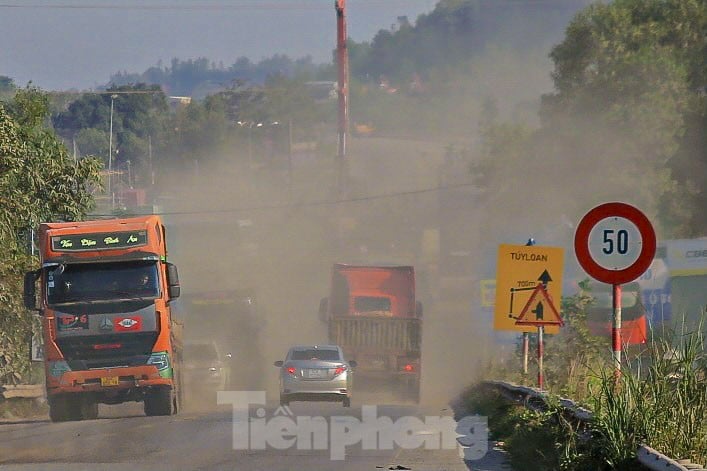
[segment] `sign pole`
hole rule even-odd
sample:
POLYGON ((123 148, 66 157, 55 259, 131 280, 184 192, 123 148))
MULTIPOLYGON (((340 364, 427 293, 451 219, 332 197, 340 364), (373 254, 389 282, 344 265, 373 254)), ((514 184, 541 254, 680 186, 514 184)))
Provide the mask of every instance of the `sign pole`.
POLYGON ((528 368, 529 346, 529 332, 523 332, 522 336, 523 364, 523 374, 524 376, 528 374, 528 368))
POLYGON ((614 358, 615 374, 618 377, 621 373, 621 363, 622 349, 621 328, 622 321, 621 302, 621 284, 613 284, 613 317, 612 336, 613 358, 614 358))
POLYGON ((538 356, 538 388, 542 390, 544 387, 543 362, 544 348, 544 340, 543 338, 544 328, 541 324, 538 328, 538 346, 537 350, 538 356))
MULTIPOLYGON (((523 358, 523 375, 527 377, 528 371, 529 346, 529 332, 523 332, 522 340, 523 358)), ((535 246, 536 242, 534 238, 530 237, 526 243, 526 246, 535 246)))

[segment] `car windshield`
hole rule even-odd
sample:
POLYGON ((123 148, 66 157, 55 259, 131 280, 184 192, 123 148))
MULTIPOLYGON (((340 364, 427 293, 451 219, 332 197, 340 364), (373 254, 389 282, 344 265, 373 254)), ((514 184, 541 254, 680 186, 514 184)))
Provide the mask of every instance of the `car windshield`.
POLYGON ((73 302, 122 299, 129 298, 153 298, 159 296, 157 262, 153 261, 136 261, 132 262, 97 263, 93 264, 66 264, 63 270, 51 269, 47 275, 47 283, 46 287, 49 304, 58 304, 73 302))
POLYGON ((339 351, 332 349, 301 349, 292 351, 291 358, 293 360, 319 360, 336 361, 340 360, 339 351))

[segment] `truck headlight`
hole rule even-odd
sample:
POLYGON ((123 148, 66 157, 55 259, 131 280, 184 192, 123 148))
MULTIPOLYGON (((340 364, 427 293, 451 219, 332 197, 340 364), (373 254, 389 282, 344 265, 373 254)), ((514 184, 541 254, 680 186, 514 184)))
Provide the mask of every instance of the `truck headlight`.
POLYGON ((153 365, 157 367, 158 371, 162 371, 167 369, 170 367, 169 356, 165 350, 164 352, 153 352, 148 359, 147 362, 148 365, 153 365))
POLYGON ((49 374, 53 377, 62 377, 63 373, 71 371, 71 369, 68 364, 65 360, 60 360, 56 361, 52 361, 48 362, 48 369, 49 374))

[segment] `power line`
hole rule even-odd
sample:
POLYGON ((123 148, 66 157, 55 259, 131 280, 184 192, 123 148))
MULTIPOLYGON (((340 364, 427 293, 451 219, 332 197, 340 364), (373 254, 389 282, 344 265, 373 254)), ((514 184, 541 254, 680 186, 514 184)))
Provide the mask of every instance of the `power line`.
MULTIPOLYGON (((330 206, 337 205, 392 198, 422 194, 455 189, 472 187, 476 184, 470 183, 457 184, 393 193, 374 195, 345 199, 340 199, 329 201, 316 201, 305 203, 290 203, 248 206, 236 208, 205 210, 176 211, 158 212, 152 214, 163 216, 177 216, 190 215, 213 214, 223 214, 243 212, 294 208, 300 208, 330 206)), ((94 214, 91 216, 100 217, 117 217, 116 215, 108 214, 94 214)))
MULTIPOLYGON (((280 2, 270 1, 247 1, 234 3, 196 3, 192 4, 174 3, 153 4, 137 3, 132 4, 118 3, 98 5, 84 2, 68 3, 0 3, 0 8, 29 9, 68 9, 99 10, 171 10, 175 11, 182 10, 332 10, 331 1, 319 2, 287 1, 280 2)), ((358 4, 369 6, 397 4, 402 5, 409 4, 409 0, 358 0, 358 4)))
MULTIPOLYGON (((312 2, 314 1, 280 1, 256 1, 208 3, 201 4, 197 2, 192 4, 176 3, 135 3, 131 4, 119 3, 112 3, 100 5, 84 2, 66 3, 0 3, 0 8, 11 9, 79 10, 124 10, 186 11, 205 10, 219 11, 228 10, 262 10, 266 11, 281 10, 331 10, 331 1, 312 2)), ((568 0, 477 0, 482 7, 529 6, 553 6, 566 4, 568 0)), ((410 4, 410 0, 358 0, 352 7, 400 5, 405 6, 410 4)), ((417 0, 422 4, 429 4, 431 0, 417 0)))

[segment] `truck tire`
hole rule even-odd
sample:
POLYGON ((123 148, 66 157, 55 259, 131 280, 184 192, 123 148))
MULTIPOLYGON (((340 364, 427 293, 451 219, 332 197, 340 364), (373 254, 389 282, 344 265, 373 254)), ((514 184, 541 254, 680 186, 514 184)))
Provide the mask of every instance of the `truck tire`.
POLYGON ((172 388, 168 387, 163 387, 161 388, 156 388, 146 392, 144 399, 144 411, 147 416, 165 416, 175 414, 175 399, 172 388))
POLYGON ((408 381, 406 394, 411 400, 417 403, 420 399, 420 382, 419 378, 408 381))
POLYGON ((344 408, 348 408, 351 407, 351 400, 349 397, 345 397, 342 402, 342 404, 344 408))
POLYGON ((90 395, 85 395, 80 401, 79 408, 80 420, 94 420, 98 418, 98 403, 94 397, 90 395))
POLYGON ((182 375, 180 371, 177 375, 176 393, 174 396, 174 414, 182 412, 184 405, 184 382, 182 379, 182 375))
POLYGON ((48 398, 49 411, 49 415, 52 422, 60 422, 82 420, 82 397, 72 397, 68 395, 55 395, 48 398))

